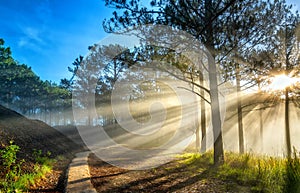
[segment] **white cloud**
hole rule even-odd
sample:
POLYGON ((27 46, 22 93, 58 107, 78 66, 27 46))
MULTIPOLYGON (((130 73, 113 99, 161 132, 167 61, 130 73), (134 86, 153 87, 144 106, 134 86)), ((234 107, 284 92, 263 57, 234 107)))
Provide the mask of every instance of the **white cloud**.
POLYGON ((22 38, 21 39, 18 43, 18 46, 21 47, 25 46, 29 43, 28 42, 26 39, 22 38))
POLYGON ((38 29, 30 27, 26 27, 24 30, 24 33, 26 36, 27 37, 31 40, 33 40, 39 43, 43 43, 43 39, 40 37, 41 33, 42 32, 38 29))
POLYGON ((46 45, 45 39, 44 39, 42 31, 36 28, 30 27, 23 27, 23 35, 19 38, 18 45, 20 47, 25 48, 29 49, 28 48, 38 52, 42 51, 44 46, 46 45))

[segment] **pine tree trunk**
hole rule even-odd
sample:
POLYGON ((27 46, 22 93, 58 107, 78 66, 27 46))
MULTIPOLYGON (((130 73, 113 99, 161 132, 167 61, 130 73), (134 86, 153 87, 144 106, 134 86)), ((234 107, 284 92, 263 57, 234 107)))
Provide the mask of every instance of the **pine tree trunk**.
POLYGON ((289 117, 289 90, 287 87, 285 90, 285 129, 286 143, 287 153, 287 157, 290 158, 291 156, 291 143, 290 134, 289 117))
POLYGON ((224 161, 224 157, 223 140, 222 131, 221 118, 220 111, 219 94, 218 89, 217 74, 217 70, 214 57, 210 57, 208 56, 209 80, 210 87, 211 105, 211 115, 213 131, 214 145, 214 164, 218 165, 223 163, 224 161))
MULTIPOLYGON (((201 140, 201 151, 204 152, 206 151, 206 137, 205 139, 206 133, 206 113, 205 104, 205 100, 201 98, 201 135, 202 133, 201 140)), ((203 86, 204 86, 204 78, 202 73, 200 73, 200 85, 203 86)), ((205 93, 203 89, 200 90, 200 95, 204 97, 205 97, 205 93)))
MULTIPOLYGON (((262 120, 263 114, 263 108, 262 110, 263 105, 260 105, 259 114, 259 120, 260 124, 259 128, 260 132, 260 150, 262 154, 264 150, 264 143, 263 128, 263 118, 262 120)), ((261 92, 261 86, 259 80, 258 82, 258 90, 260 94, 261 92)))
POLYGON ((239 153, 242 154, 245 152, 244 145, 244 139, 243 122, 242 108, 241 101, 241 89, 240 80, 241 80, 239 64, 236 64, 236 79, 237 97, 237 101, 238 125, 239 144, 239 153))
POLYGON ((217 164, 222 164, 224 161, 223 139, 222 137, 220 108, 218 90, 217 74, 217 70, 214 56, 215 54, 211 51, 214 51, 214 44, 213 25, 211 21, 211 19, 213 16, 211 11, 212 9, 212 0, 205 0, 205 7, 206 13, 205 13, 207 24, 207 28, 205 32, 207 39, 205 46, 211 52, 207 54, 208 58, 209 81, 210 86, 211 104, 211 114, 213 131, 214 143, 214 164, 219 165, 217 164), (211 53, 212 55, 209 54, 211 53))
POLYGON ((214 60, 212 57, 209 62, 209 77, 210 83, 211 103, 211 114, 213 130, 214 142, 214 164, 222 164, 224 161, 224 155, 223 144, 221 119, 220 112, 220 108, 218 92, 217 75, 216 65, 214 60))
POLYGON ((263 131, 263 124, 262 115, 263 111, 261 108, 259 111, 260 128, 260 151, 263 152, 264 150, 264 146, 263 131))

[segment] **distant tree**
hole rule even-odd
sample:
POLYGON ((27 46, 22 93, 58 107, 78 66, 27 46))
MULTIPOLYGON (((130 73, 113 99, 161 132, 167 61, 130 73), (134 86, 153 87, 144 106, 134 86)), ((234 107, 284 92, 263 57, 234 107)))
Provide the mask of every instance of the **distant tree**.
POLYGON ((81 63, 82 62, 84 57, 80 55, 78 58, 76 58, 71 67, 68 67, 68 70, 72 75, 70 79, 65 78, 61 79, 59 86, 59 87, 65 91, 60 96, 63 100, 63 115, 64 123, 65 125, 68 118, 72 124, 74 120, 72 112, 72 92, 74 84, 74 79, 76 75, 77 71, 80 67, 81 63))
MULTIPOLYGON (((24 64, 20 64, 12 58, 10 48, 4 47, 4 40, 0 38, 0 103, 21 113, 30 117, 36 117, 39 113, 40 118, 47 121, 47 116, 48 114, 50 124, 53 118, 54 113, 58 114, 62 114, 63 108, 70 108, 71 103, 70 98, 70 94, 69 85, 65 87, 61 86, 61 87, 49 81, 43 81, 33 72, 31 68, 24 64), (44 118, 41 117, 42 112, 44 114, 44 118)), ((57 120, 59 118, 56 116, 57 120)), ((67 84, 67 81, 64 82, 67 84)))
POLYGON ((134 59, 132 53, 126 48, 119 45, 110 45, 106 46, 94 45, 91 52, 101 52, 101 56, 100 60, 104 61, 103 69, 99 78, 96 89, 96 105, 101 113, 104 120, 104 125, 113 124, 117 122, 113 115, 112 110, 110 105, 111 95, 115 85, 116 81, 122 79, 122 75, 128 68, 128 67, 132 65, 134 59), (103 111, 103 107, 105 107, 105 112, 103 111))
POLYGON ((2 73, 0 75, 0 80, 1 88, 0 86, 1 92, 0 101, 2 101, 2 103, 8 107, 9 107, 9 105, 12 101, 13 100, 11 94, 10 90, 9 92, 9 87, 7 82, 9 81, 10 77, 10 76, 5 72, 10 71, 11 74, 13 70, 9 70, 10 66, 11 65, 15 65, 15 62, 11 55, 11 51, 9 47, 4 47, 4 43, 5 43, 3 39, 0 39, 0 69, 2 73))
MULTIPOLYGON (((278 15, 278 18, 281 18, 276 25, 276 29, 268 38, 265 42, 261 47, 257 49, 253 59, 254 61, 253 72, 255 72, 257 76, 255 77, 260 77, 259 81, 271 82, 269 77, 275 76, 280 74, 284 74, 292 78, 295 77, 299 77, 300 45, 300 33, 299 29, 300 23, 300 17, 297 11, 295 14, 291 9, 293 7, 285 5, 281 5, 281 15, 278 15)), ((285 125, 286 141, 287 157, 291 156, 292 150, 292 146, 290 136, 289 106, 291 99, 297 106, 299 103, 299 84, 294 84, 296 85, 286 87, 285 89, 277 92, 273 91, 275 96, 279 97, 283 95, 285 96, 285 125)), ((277 100, 277 104, 280 102, 277 100)))
MULTIPOLYGON (((177 53, 173 50, 168 48, 150 45, 141 45, 140 47, 136 47, 133 51, 137 62, 142 62, 149 65, 144 66, 155 70, 169 74, 174 80, 183 81, 189 84, 190 87, 179 89, 184 89, 189 91, 199 96, 201 101, 201 140, 201 147, 204 152, 206 149, 205 137, 206 135, 206 116, 205 103, 210 104, 210 99, 205 95, 209 95, 209 91, 204 84, 203 73, 199 68, 198 64, 193 64, 186 56, 177 53), (182 73, 178 73, 173 71, 174 67, 182 73)), ((195 133, 196 139, 196 150, 200 152, 200 130, 198 120, 196 120, 196 129, 195 133)))
POLYGON ((61 95, 60 93, 60 98, 61 98, 63 103, 62 105, 62 109, 63 119, 64 125, 66 125, 68 120, 71 122, 69 123, 73 123, 72 106, 72 85, 70 81, 70 80, 65 79, 61 79, 59 86, 62 90, 61 95))
POLYGON ((121 60, 117 58, 121 56, 118 53, 122 54, 126 49, 118 45, 112 45, 104 46, 94 45, 89 47, 90 53, 84 58, 77 59, 74 63, 76 67, 73 71, 74 75, 74 81, 72 87, 73 92, 73 96, 78 99, 79 98, 83 100, 79 100, 77 106, 87 111, 88 117, 88 124, 91 125, 93 124, 92 109, 102 103, 108 100, 111 92, 114 84, 117 79, 122 71, 124 64, 121 60), (91 98, 95 98, 95 103, 92 104, 91 98))
POLYGON ((10 82, 15 85, 15 94, 14 94, 17 98, 14 102, 18 107, 21 112, 21 113, 26 114, 30 116, 35 114, 37 109, 40 102, 40 91, 42 86, 42 82, 38 76, 32 71, 30 67, 28 67, 25 65, 17 65, 15 68, 16 75, 14 79, 14 80, 10 82))
POLYGON ((4 47, 5 42, 4 40, 0 38, 0 62, 1 66, 3 64, 11 64, 15 62, 11 55, 12 54, 10 48, 8 47, 4 47))
POLYGON ((34 114, 35 109, 39 102, 39 93, 41 82, 38 76, 34 74, 30 67, 29 67, 24 64, 21 65, 16 62, 10 63, 2 63, 0 66, 1 76, 0 74, 1 100, 4 105, 8 107, 18 111, 24 114, 29 113, 34 114))

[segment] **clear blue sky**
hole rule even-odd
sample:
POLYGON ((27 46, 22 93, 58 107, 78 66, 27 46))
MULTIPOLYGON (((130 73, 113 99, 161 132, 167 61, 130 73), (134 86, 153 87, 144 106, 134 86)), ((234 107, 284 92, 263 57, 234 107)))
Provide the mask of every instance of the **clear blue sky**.
MULTIPOLYGON (((105 7, 103 0, 0 0, 0 11, 1 15, 0 24, 0 37, 6 41, 5 45, 11 47, 13 53, 13 57, 18 61, 32 67, 33 71, 44 80, 51 80, 59 83, 60 79, 70 77, 67 67, 72 65, 72 62, 80 55, 86 55, 88 46, 98 42, 107 35, 103 30, 102 25, 103 19, 110 17, 113 10, 105 7)), ((300 6, 299 0, 287 0, 288 3, 298 4, 295 9, 299 10, 300 6)))
POLYGON ((67 78, 71 75, 66 68, 72 65, 72 62, 80 55, 86 55, 88 46, 97 42, 107 35, 102 28, 102 20, 110 16, 113 10, 105 7, 103 1, 99 0, 0 0, 0 11, 1 15, 0 24, 0 38, 5 39, 5 45, 11 47, 13 53, 13 57, 18 61, 32 67, 33 71, 44 80, 51 80, 59 83, 60 78, 67 78))

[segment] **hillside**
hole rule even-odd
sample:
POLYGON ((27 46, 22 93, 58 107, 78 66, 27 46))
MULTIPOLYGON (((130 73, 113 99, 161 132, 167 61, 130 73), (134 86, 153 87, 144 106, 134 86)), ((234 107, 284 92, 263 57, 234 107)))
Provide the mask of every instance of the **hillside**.
POLYGON ((53 157, 56 157, 60 155, 68 157, 72 156, 73 153, 80 150, 80 146, 79 146, 62 134, 53 128, 46 124, 40 121, 36 120, 30 120, 16 112, 6 108, 0 105, 0 139, 1 145, 7 145, 11 139, 15 144, 21 147, 20 153, 22 157, 31 158, 31 154, 34 149, 38 150, 42 150, 44 152, 50 151, 53 157))
MULTIPOLYGON (((33 150, 42 150, 43 153, 50 151, 52 158, 56 158, 57 161, 54 165, 53 171, 44 178, 40 180, 37 184, 30 188, 29 192, 43 192, 60 193, 64 192, 67 168, 75 152, 82 151, 82 147, 71 140, 60 132, 46 124, 40 121, 27 119, 27 118, 16 112, 6 108, 0 105, 0 149, 9 144, 9 141, 13 140, 15 144, 19 146, 20 150, 18 153, 18 159, 24 159, 27 161, 22 165, 26 168, 31 167, 34 161, 33 150)), ((6 175, 0 172, 0 176, 6 175)))

